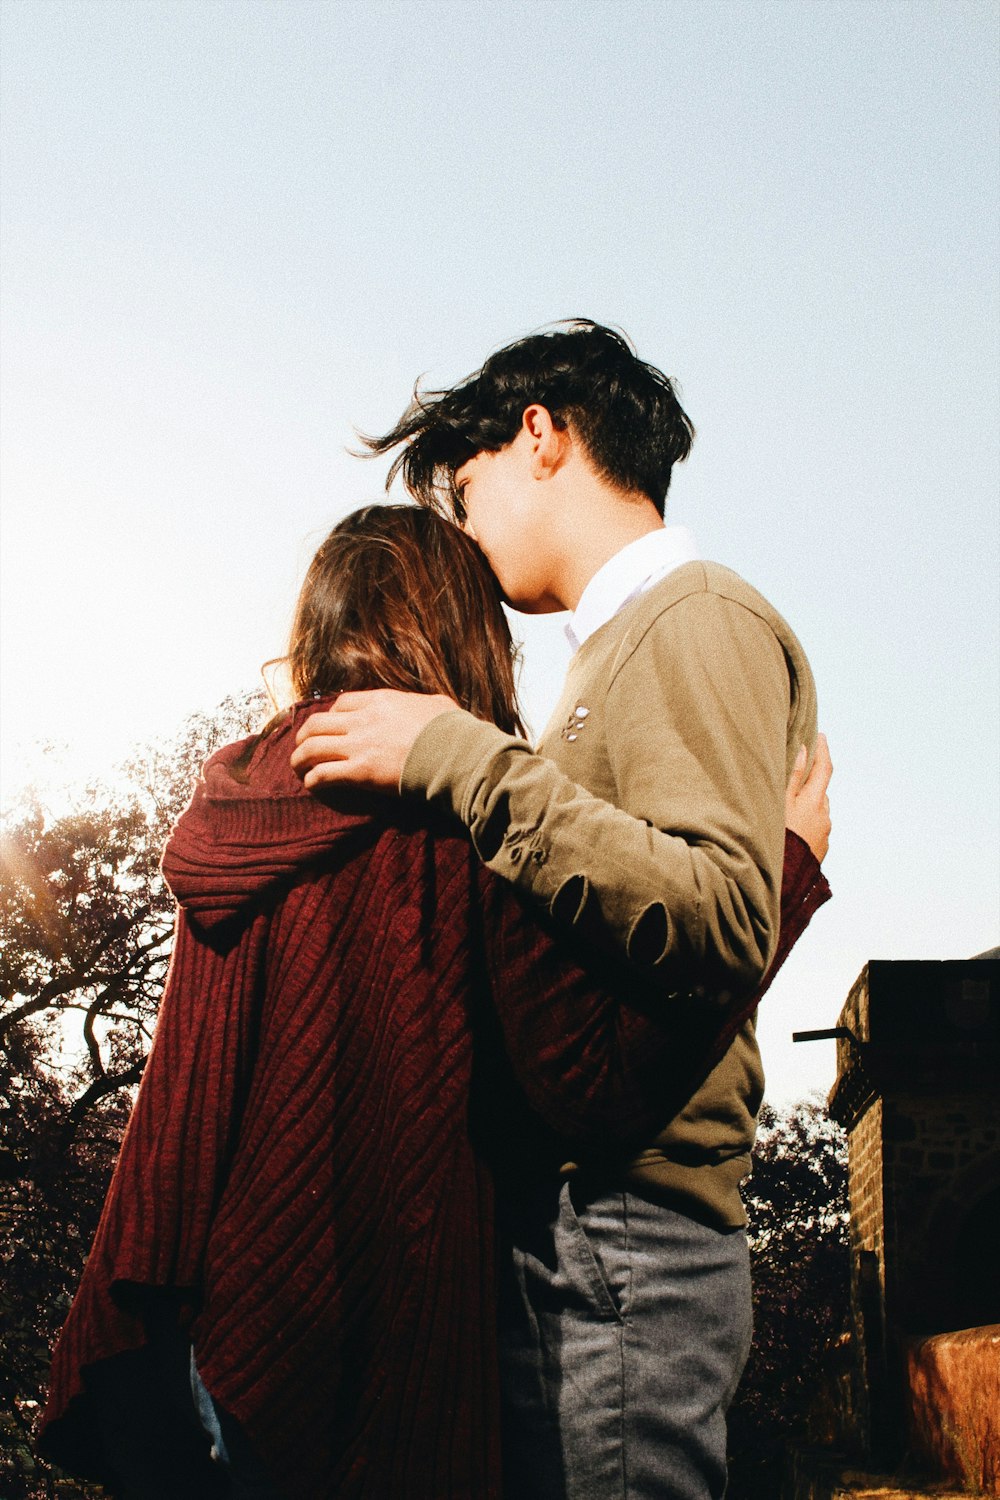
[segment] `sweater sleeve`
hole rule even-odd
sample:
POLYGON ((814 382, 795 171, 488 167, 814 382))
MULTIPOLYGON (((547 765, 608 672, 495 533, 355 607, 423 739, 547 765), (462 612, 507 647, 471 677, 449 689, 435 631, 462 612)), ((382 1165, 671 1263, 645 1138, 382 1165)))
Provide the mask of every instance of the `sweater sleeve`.
POLYGON ((808 844, 794 831, 786 828, 782 879, 778 944, 768 970, 755 996, 755 1004, 763 997, 816 911, 831 898, 830 886, 808 844))
POLYGON ((654 973, 642 982, 619 961, 581 950, 581 945, 532 912, 521 895, 507 883, 483 878, 485 929, 494 1000, 508 1057, 519 1085, 536 1114, 566 1145, 593 1150, 640 1140, 662 1125, 683 1105, 726 1050, 738 1030, 753 1013, 781 963, 830 892, 815 857, 797 834, 786 832, 778 957, 759 989, 723 1013, 674 995, 664 1006, 664 988, 654 973))
POLYGON ((710 987, 726 1005, 730 991, 746 994, 760 982, 776 945, 790 694, 789 668, 781 644, 767 622, 734 600, 707 593, 687 597, 658 616, 612 675, 605 706, 607 752, 616 787, 615 805, 589 794, 531 746, 460 711, 442 715, 422 731, 404 768, 402 787, 448 806, 468 827, 482 861, 533 898, 544 910, 604 940, 640 967, 669 967, 678 988, 710 987))
POLYGON ((194 1306, 199 1296, 204 1251, 238 1120, 238 1105, 252 1058, 250 1044, 254 1001, 262 970, 266 919, 259 915, 236 942, 225 947, 203 939, 182 911, 178 916, 174 946, 152 1046, 84 1274, 53 1356, 49 1400, 43 1423, 42 1446, 59 1462, 88 1471, 92 1427, 83 1370, 147 1343, 143 1314, 148 1294, 167 1287, 194 1306))

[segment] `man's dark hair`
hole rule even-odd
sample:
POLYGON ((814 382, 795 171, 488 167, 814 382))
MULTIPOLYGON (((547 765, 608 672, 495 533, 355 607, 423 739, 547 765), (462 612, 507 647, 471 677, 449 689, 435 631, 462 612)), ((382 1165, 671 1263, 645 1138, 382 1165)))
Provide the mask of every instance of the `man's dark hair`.
POLYGON ((558 427, 569 427, 583 445, 598 474, 618 488, 647 495, 662 515, 673 463, 686 459, 695 430, 681 406, 670 378, 640 359, 621 332, 578 318, 521 339, 491 354, 481 369, 448 390, 423 391, 417 383, 412 402, 392 430, 383 436, 362 438, 372 453, 382 454, 404 444, 388 472, 387 489, 400 471, 411 494, 423 505, 461 515, 453 481, 455 471, 478 452, 501 450, 516 438, 525 408, 535 403, 545 406, 558 427))

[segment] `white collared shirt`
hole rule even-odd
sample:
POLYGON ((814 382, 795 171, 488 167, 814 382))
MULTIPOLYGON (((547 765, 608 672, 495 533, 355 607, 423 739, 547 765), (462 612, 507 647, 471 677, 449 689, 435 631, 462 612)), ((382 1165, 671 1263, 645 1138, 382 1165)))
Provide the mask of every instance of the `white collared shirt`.
POLYGON ((595 573, 582 593, 576 609, 565 627, 566 636, 573 650, 578 650, 589 637, 612 618, 626 605, 683 564, 700 558, 693 534, 684 526, 663 526, 626 545, 595 573))

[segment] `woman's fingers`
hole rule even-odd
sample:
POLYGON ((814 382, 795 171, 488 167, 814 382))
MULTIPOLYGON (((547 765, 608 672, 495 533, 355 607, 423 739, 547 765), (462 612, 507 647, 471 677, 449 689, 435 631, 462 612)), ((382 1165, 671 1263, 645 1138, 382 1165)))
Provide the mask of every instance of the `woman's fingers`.
POLYGON ((800 750, 786 792, 786 826, 803 838, 820 863, 828 851, 831 828, 830 807, 827 791, 833 768, 825 734, 819 733, 813 763, 805 776, 805 748, 800 750))
POLYGON ((826 735, 821 732, 817 736, 816 747, 813 764, 805 784, 818 795, 822 796, 826 791, 833 773, 833 766, 826 735))
POLYGON ((786 792, 786 800, 797 796, 806 777, 807 753, 806 746, 802 745, 799 750, 793 768, 786 792))

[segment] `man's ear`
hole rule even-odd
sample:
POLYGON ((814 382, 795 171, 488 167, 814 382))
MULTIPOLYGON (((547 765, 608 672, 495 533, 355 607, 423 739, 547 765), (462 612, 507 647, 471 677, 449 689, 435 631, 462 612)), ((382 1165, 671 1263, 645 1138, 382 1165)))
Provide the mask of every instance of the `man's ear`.
POLYGON ((572 436, 569 428, 556 425, 549 410, 543 405, 535 403, 525 409, 522 415, 522 430, 530 442, 532 477, 540 479, 551 477, 565 462, 572 446, 572 436))

